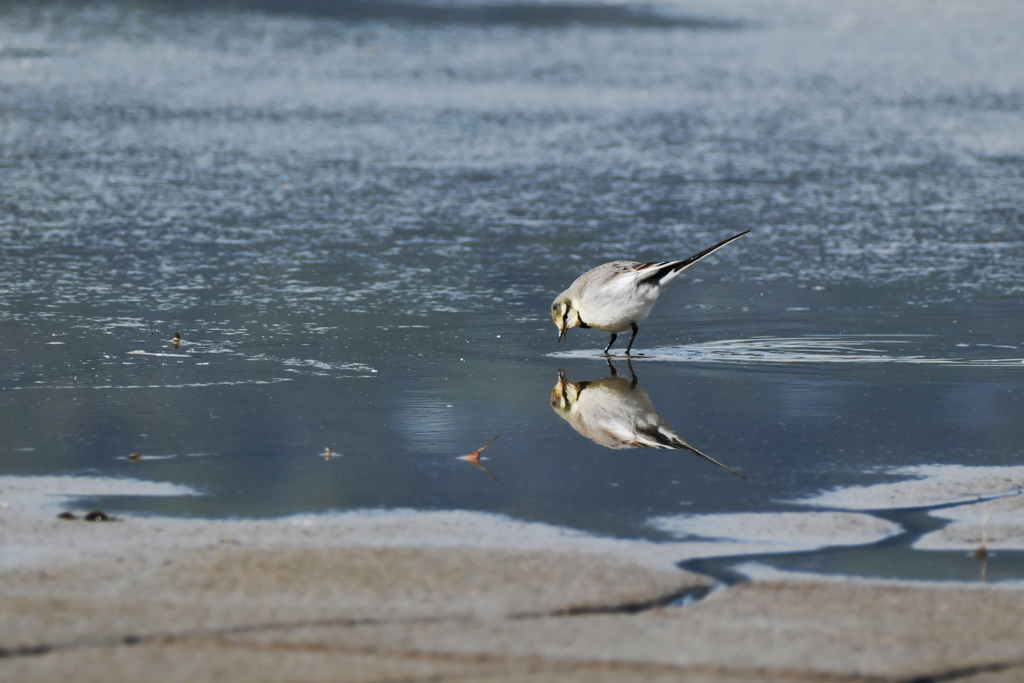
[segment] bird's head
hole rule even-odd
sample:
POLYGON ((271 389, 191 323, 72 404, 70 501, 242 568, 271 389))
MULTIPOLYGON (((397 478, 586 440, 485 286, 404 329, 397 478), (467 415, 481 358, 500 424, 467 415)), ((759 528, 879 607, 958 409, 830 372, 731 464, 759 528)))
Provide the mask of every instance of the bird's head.
POLYGON ((564 369, 559 369, 558 374, 558 382, 553 389, 551 395, 551 404, 555 411, 561 414, 570 411, 577 400, 580 392, 580 386, 569 381, 566 376, 564 369))
POLYGON ((570 299, 563 294, 557 298, 552 304, 551 311, 552 318, 559 331, 558 342, 564 342, 566 333, 569 328, 580 326, 581 322, 578 311, 574 308, 570 299))

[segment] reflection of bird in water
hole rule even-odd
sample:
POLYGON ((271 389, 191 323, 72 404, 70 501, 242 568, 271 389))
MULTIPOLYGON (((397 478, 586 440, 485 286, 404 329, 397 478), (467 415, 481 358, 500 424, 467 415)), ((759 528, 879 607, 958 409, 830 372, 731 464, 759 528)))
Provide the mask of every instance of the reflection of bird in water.
POLYGON ((646 392, 638 386, 638 381, 630 363, 631 380, 619 375, 608 360, 612 375, 596 381, 573 383, 568 380, 564 370, 559 369, 559 379, 551 394, 551 407, 578 432, 599 445, 614 449, 636 448, 640 447, 687 450, 745 479, 743 474, 701 452, 684 441, 654 408, 646 392))
POLYGON ((551 315, 559 331, 559 342, 563 342, 568 329, 574 327, 602 329, 611 333, 610 341, 603 351, 606 355, 619 334, 631 329, 633 333, 625 350, 628 355, 638 332, 638 324, 647 318, 664 288, 686 268, 749 232, 745 231, 688 258, 674 261, 641 263, 632 261, 616 261, 603 264, 581 275, 552 302, 551 315))

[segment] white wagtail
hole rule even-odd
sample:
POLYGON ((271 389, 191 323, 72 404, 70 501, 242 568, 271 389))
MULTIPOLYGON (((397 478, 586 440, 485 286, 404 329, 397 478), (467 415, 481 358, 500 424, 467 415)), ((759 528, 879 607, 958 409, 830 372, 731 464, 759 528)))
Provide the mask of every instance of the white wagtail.
POLYGON ((626 351, 628 355, 638 332, 638 323, 646 319, 666 286, 686 268, 749 232, 745 231, 688 258, 676 261, 643 263, 623 260, 606 263, 586 272, 574 281, 571 286, 557 297, 552 304, 551 315, 559 331, 559 342, 563 342, 568 329, 574 327, 602 329, 611 333, 610 341, 603 351, 606 355, 620 332, 633 329, 626 351))
POLYGON ((559 369, 558 382, 551 393, 551 403, 554 410, 580 434, 598 444, 611 449, 649 448, 686 450, 746 479, 744 474, 714 459, 685 442, 666 422, 653 406, 646 392, 639 387, 634 372, 631 380, 617 374, 610 362, 612 375, 596 381, 572 383, 567 378, 564 370, 559 369))

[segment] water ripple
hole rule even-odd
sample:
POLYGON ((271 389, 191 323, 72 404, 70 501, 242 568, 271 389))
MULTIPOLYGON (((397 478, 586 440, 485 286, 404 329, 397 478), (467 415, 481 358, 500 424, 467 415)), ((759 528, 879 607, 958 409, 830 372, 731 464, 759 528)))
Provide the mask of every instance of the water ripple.
MULTIPOLYGON (((899 349, 924 339, 923 335, 845 336, 820 335, 794 338, 769 337, 701 342, 680 346, 656 347, 633 356, 633 360, 654 360, 703 363, 832 364, 891 364, 940 365, 954 367, 987 367, 1024 369, 1024 358, 1006 357, 931 356, 920 354, 900 354, 899 349)), ((606 358, 603 354, 589 350, 551 353, 549 357, 564 358, 606 358)))

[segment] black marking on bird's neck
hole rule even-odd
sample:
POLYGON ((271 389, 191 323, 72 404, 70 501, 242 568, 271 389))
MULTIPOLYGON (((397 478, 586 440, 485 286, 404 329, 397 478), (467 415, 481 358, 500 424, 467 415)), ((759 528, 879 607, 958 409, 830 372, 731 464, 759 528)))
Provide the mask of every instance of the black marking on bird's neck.
POLYGON ((583 321, 581 316, 579 310, 575 308, 573 308, 576 314, 578 325, 581 329, 590 329, 590 325, 589 325, 583 321))

